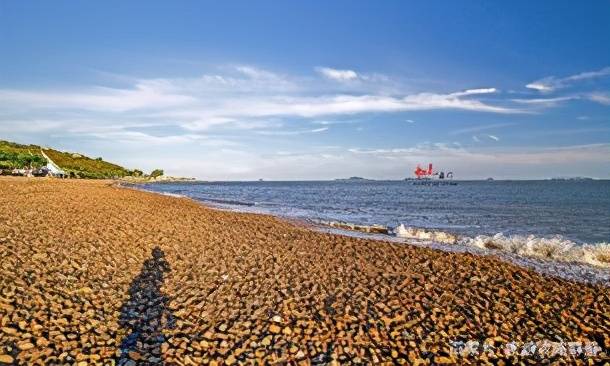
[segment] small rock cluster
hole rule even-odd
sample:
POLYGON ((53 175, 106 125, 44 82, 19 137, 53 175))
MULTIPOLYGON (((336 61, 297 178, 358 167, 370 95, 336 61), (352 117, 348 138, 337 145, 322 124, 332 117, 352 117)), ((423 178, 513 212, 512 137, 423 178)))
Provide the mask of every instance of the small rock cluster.
POLYGON ((602 285, 585 285, 543 276, 497 259, 315 232, 268 216, 217 211, 188 200, 115 187, 111 182, 0 178, 0 364, 141 365, 235 365, 239 364, 354 365, 383 364, 538 364, 542 363, 587 364, 607 360, 610 343, 610 290, 602 285), (543 340, 595 342, 603 349, 596 357, 565 356, 542 359, 492 351, 471 355, 453 353, 452 342, 475 340, 501 349, 502 344, 543 340))

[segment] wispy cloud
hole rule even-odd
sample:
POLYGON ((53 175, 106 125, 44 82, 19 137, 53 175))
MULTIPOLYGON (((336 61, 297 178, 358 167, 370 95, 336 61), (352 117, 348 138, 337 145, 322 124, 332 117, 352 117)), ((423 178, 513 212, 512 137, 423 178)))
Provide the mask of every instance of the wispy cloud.
POLYGON ((322 127, 322 128, 311 129, 305 130, 269 130, 257 131, 257 134, 263 135, 276 136, 287 136, 307 134, 316 133, 320 133, 328 130, 330 128, 326 127, 322 127))
POLYGON ((572 95, 570 96, 566 96, 550 98, 542 98, 520 99, 512 99, 513 102, 534 106, 551 107, 558 105, 559 103, 571 100, 580 99, 579 95, 572 95))
MULTIPOLYGON (((413 111, 445 111, 450 110, 503 115, 497 118, 537 111, 535 106, 564 101, 568 97, 538 98, 531 101, 506 99, 496 88, 466 88, 456 91, 439 91, 386 93, 370 83, 369 74, 354 72, 357 79, 344 83, 333 82, 320 71, 311 75, 289 75, 249 66, 223 66, 211 72, 188 78, 122 78, 120 87, 104 87, 87 85, 47 89, 0 89, 0 131, 16 134, 38 133, 59 138, 99 143, 113 150, 116 142, 134 149, 165 149, 173 145, 185 150, 198 146, 219 148, 205 150, 208 161, 216 155, 229 166, 220 170, 226 179, 254 178, 252 168, 240 160, 261 153, 247 149, 247 142, 269 136, 312 136, 328 131, 331 125, 359 122, 369 113, 393 113, 413 111), (358 84, 358 88, 351 88, 351 84, 358 84)), ((359 167, 385 162, 384 171, 376 171, 379 176, 392 177, 390 169, 401 169, 419 159, 426 161, 432 158, 458 165, 461 158, 482 159, 479 154, 457 146, 443 144, 392 149, 357 149, 341 152, 333 150, 317 156, 302 155, 295 161, 283 156, 279 161, 260 159, 261 172, 267 171, 272 178, 276 167, 283 167, 296 162, 311 164, 307 169, 314 169, 308 176, 288 169, 281 172, 284 177, 326 177, 315 173, 315 168, 328 167, 328 175, 337 175, 336 166, 343 164, 357 174, 359 167), (334 164, 336 170, 330 169, 330 162, 334 164)), ((467 134, 475 141, 500 140, 496 129, 517 124, 515 122, 485 124, 451 131, 452 135, 467 134)), ((193 171, 205 171, 217 166, 211 163, 186 162, 177 151, 172 161, 179 160, 184 169, 197 166, 193 171)), ((125 155, 119 161, 131 166, 149 167, 133 156, 125 155)), ((600 92, 580 97, 607 104, 607 94, 600 92)), ((178 163, 173 163, 175 175, 181 172, 178 163)), ((349 80, 352 73, 338 77, 349 80)), ((401 118, 408 124, 416 120, 401 118)))
POLYGON ((10 90, 4 89, 0 90, 0 104, 6 108, 17 108, 26 106, 30 108, 49 109, 69 109, 95 111, 102 111, 121 112, 142 109, 156 110, 182 106, 197 101, 193 96, 173 93, 162 88, 145 82, 139 82, 131 88, 123 89, 100 87, 83 88, 77 92, 55 90, 51 91, 10 90))
POLYGON ((496 93, 498 89, 494 88, 479 88, 477 89, 468 89, 460 92, 456 92, 451 94, 453 96, 459 97, 464 96, 482 94, 487 94, 496 93))
POLYGON ((592 93, 588 95, 589 99, 595 102, 606 105, 610 105, 610 93, 602 93, 598 92, 596 93, 592 93))
POLYGON ((469 127, 457 129, 450 132, 451 135, 470 134, 470 133, 483 131, 508 127, 516 125, 516 123, 512 122, 508 122, 504 123, 496 123, 477 125, 469 127))
POLYGON ((347 69, 337 69, 326 67, 316 67, 316 71, 326 78, 336 81, 343 82, 356 80, 360 77, 355 71, 347 69))
POLYGON ((333 125, 348 124, 352 124, 357 123, 360 121, 356 119, 341 120, 343 119, 336 119, 334 120, 316 120, 310 122, 313 124, 322 125, 324 126, 333 125))
POLYGON ((515 165, 525 164, 536 165, 542 164, 573 163, 587 161, 606 163, 610 163, 610 144, 595 144, 560 146, 556 146, 540 148, 507 148, 499 150, 487 150, 475 152, 462 147, 444 143, 426 143, 407 148, 395 148, 373 149, 351 148, 348 152, 361 155, 372 155, 392 159, 403 158, 416 163, 423 158, 431 160, 463 162, 459 165, 477 163, 503 163, 515 165))
MULTIPOLYGON (((517 178, 524 177, 545 178, 566 175, 586 175, 587 167, 609 167, 610 144, 598 144, 540 148, 489 149, 477 151, 473 151, 451 144, 437 144, 422 144, 410 147, 372 149, 368 148, 332 149, 316 149, 301 152, 289 151, 281 151, 271 154, 263 154, 252 151, 228 148, 213 149, 206 153, 206 159, 187 157, 178 161, 174 158, 158 159, 154 163, 160 166, 173 166, 177 174, 187 174, 194 172, 200 172, 199 178, 215 180, 238 179, 310 179, 314 177, 321 179, 331 179, 356 175, 374 178, 385 178, 400 179, 412 175, 412 169, 418 164, 433 161, 439 169, 452 170, 457 178, 485 178, 491 176, 498 178, 517 178)), ((149 159, 133 160, 135 166, 144 166, 150 164, 149 159)))
MULTIPOLYGON (((226 126, 234 129, 265 128, 269 119, 295 117, 303 118, 334 117, 376 112, 383 113, 450 109, 503 114, 524 113, 522 109, 492 104, 478 99, 477 95, 493 93, 495 88, 473 89, 450 93, 425 92, 402 95, 389 95, 376 93, 372 90, 365 90, 360 93, 332 93, 325 89, 324 84, 301 86, 298 76, 288 76, 249 66, 242 65, 223 69, 225 73, 213 73, 191 78, 166 78, 134 79, 131 86, 120 88, 89 86, 46 90, 0 89, 0 108, 15 114, 42 113, 49 119, 56 118, 59 122, 69 116, 79 115, 91 120, 96 119, 100 125, 106 124, 108 120, 119 121, 124 124, 138 124, 171 123, 179 128, 191 131, 200 131, 226 126)), ((353 75, 351 70, 324 70, 328 75, 349 80, 353 75)))
POLYGON ((553 76, 546 77, 527 84, 525 88, 536 90, 542 92, 550 92, 567 87, 576 82, 610 76, 610 67, 606 67, 599 70, 585 72, 561 78, 553 76))

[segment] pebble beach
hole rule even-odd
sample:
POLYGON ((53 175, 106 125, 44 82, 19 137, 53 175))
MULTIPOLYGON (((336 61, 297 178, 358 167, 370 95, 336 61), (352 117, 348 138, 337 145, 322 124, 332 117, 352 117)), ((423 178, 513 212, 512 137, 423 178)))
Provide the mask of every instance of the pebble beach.
POLYGON ((429 248, 318 232, 271 216, 214 210, 192 200, 118 187, 113 181, 36 179, 0 177, 0 365, 234 365, 238 364, 353 365, 514 364, 595 364, 610 360, 610 289, 603 284, 585 284, 540 274, 491 256, 445 252, 429 248))

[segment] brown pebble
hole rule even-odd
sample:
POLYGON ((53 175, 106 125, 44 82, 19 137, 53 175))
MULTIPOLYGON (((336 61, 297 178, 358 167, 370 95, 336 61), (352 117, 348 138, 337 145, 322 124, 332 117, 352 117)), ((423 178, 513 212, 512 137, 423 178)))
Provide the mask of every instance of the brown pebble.
POLYGON ((269 346, 271 344, 272 336, 266 336, 261 342, 261 344, 265 346, 269 346))
POLYGON ((18 348, 22 351, 30 350, 30 349, 34 348, 34 344, 28 341, 25 341, 17 343, 17 348, 18 348))
POLYGON ((138 361, 142 359, 142 355, 138 352, 134 351, 129 351, 128 354, 129 358, 133 360, 138 361))
POLYGON ((9 355, 3 354, 1 355, 0 356, 0 363, 12 364, 14 361, 13 357, 9 355))

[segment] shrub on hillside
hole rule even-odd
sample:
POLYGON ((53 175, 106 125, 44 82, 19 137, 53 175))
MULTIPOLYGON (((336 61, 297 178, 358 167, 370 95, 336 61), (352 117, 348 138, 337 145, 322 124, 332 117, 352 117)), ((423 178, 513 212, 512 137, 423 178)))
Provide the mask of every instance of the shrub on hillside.
POLYGON ((152 178, 156 178, 160 176, 164 175, 164 171, 161 169, 156 169, 152 171, 150 175, 152 178))

